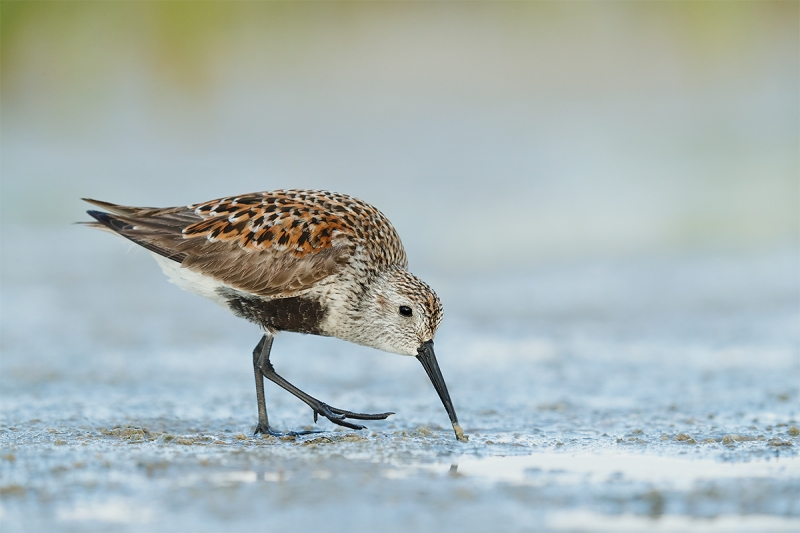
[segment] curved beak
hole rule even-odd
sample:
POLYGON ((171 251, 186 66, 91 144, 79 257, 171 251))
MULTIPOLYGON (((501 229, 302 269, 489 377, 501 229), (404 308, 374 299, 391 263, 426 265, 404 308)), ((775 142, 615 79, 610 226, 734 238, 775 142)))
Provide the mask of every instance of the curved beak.
POLYGON ((418 355, 416 356, 423 366, 441 400, 446 410, 454 429, 458 441, 466 442, 468 439, 460 426, 446 385, 434 353, 433 344, 433 340, 422 343, 418 350, 418 355))

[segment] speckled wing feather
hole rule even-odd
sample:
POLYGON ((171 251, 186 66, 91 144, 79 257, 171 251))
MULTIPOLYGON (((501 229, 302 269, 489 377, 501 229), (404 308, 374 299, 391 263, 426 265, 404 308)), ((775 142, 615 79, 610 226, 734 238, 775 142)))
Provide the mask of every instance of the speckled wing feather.
POLYGON ((346 195, 313 190, 280 190, 229 197, 184 207, 166 208, 135 208, 87 200, 114 213, 89 212, 104 226, 155 252, 177 261, 184 267, 211 277, 232 287, 262 296, 284 297, 299 293, 338 271, 357 253, 363 253, 373 266, 407 265, 407 259, 398 235, 386 217, 371 205, 346 195))

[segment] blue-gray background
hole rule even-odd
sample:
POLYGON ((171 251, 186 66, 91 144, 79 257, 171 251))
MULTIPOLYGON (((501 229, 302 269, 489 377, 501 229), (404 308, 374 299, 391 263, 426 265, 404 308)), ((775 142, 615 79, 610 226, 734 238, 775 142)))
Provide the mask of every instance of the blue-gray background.
POLYGON ((614 254, 660 253, 715 247, 750 250, 798 241, 798 8, 795 2, 687 3, 470 3, 465 5, 397 3, 204 3, 196 6, 179 3, 4 2, 2 28, 3 224, 62 226, 79 216, 78 196, 87 195, 139 205, 176 205, 241 192, 295 186, 346 191, 379 205, 399 227, 415 263, 446 273, 528 267, 540 261, 614 254))

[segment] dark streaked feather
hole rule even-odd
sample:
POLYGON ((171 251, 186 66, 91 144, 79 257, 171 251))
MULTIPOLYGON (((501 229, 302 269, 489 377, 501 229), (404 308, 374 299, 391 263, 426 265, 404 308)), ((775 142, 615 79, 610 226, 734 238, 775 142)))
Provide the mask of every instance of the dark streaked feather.
MULTIPOLYGON (((358 244, 367 245, 383 240, 376 237, 365 242, 369 229, 358 226, 363 223, 366 227, 377 217, 382 223, 385 217, 372 206, 346 196, 314 191, 277 191, 222 199, 197 206, 165 208, 144 208, 125 206, 94 200, 86 200, 113 213, 89 211, 98 222, 91 225, 115 232, 155 253, 180 263, 184 267, 222 282, 229 286, 255 295, 282 298, 302 293, 323 279, 339 271, 352 256, 358 244), (285 211, 270 225, 263 211, 270 202, 293 208, 291 212, 285 211), (246 236, 269 231, 275 232, 275 239, 256 242, 246 236), (369 215, 369 220, 360 221, 358 216, 363 213, 369 215), (278 235, 285 235, 288 242, 278 239, 278 235), (253 211, 242 214, 242 208, 253 211)), ((405 262, 405 256, 398 238, 390 240, 391 250, 405 262)), ((388 232, 390 237, 397 236, 387 219, 384 227, 378 227, 375 231, 388 232)))

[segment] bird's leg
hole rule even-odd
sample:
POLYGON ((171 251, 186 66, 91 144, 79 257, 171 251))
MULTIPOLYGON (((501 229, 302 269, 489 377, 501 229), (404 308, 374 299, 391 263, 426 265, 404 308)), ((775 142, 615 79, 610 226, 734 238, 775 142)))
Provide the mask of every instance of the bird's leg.
POLYGON ((254 367, 256 374, 257 395, 259 404, 259 425, 256 431, 266 432, 270 434, 275 434, 268 427, 266 408, 264 402, 262 376, 275 383, 295 396, 312 408, 315 422, 317 421, 318 415, 322 415, 335 424, 354 429, 365 429, 365 427, 357 424, 353 424, 344 420, 346 418, 362 420, 377 420, 384 419, 394 413, 390 412, 376 414, 356 413, 332 407, 302 391, 277 374, 269 359, 272 340, 271 336, 265 335, 254 352, 254 367))
POLYGON ((266 352, 268 358, 274 338, 270 335, 264 335, 253 351, 253 362, 256 386, 256 391, 258 407, 258 423, 254 431, 254 435, 260 434, 276 436, 282 436, 283 434, 269 428, 268 416, 265 401, 263 382, 263 374, 260 369, 259 362, 263 353, 266 352))
POLYGON ((261 433, 265 435, 270 435, 275 437, 288 436, 297 436, 315 433, 319 433, 319 431, 284 432, 279 432, 269 427, 268 417, 265 402, 263 383, 263 379, 264 375, 260 365, 262 360, 269 361, 269 356, 274 338, 272 335, 265 334, 256 347, 253 352, 253 360, 258 408, 258 414, 259 420, 254 432, 254 435, 261 433))
POLYGON ((263 375, 259 367, 259 361, 262 351, 266 350, 267 354, 269 353, 274 337, 265 334, 253 351, 253 362, 256 386, 256 391, 258 407, 258 423, 253 434, 261 434, 269 435, 274 432, 269 428, 268 416, 265 403, 263 380, 263 375))

